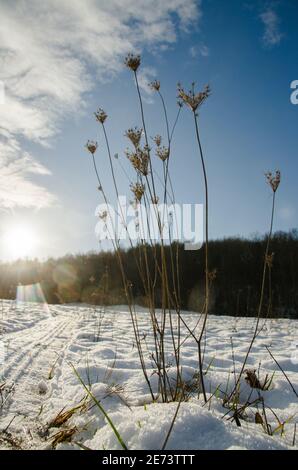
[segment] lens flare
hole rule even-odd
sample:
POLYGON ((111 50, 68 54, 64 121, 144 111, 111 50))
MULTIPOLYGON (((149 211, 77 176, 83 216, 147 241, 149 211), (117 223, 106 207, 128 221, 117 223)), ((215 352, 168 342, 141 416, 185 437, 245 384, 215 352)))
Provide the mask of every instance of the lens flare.
POLYGON ((25 285, 21 285, 17 286, 16 298, 17 306, 21 308, 24 303, 38 303, 42 305, 43 310, 49 313, 49 307, 46 300, 40 283, 25 285))

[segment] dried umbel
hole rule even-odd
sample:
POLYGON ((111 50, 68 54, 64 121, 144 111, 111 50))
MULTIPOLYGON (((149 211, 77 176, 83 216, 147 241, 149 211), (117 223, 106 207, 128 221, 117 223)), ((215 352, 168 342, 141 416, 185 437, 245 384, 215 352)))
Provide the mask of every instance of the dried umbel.
POLYGON ((140 65, 141 61, 141 57, 140 55, 136 55, 132 53, 130 53, 125 57, 124 64, 133 71, 136 72, 140 65))
POLYGON ((156 154, 162 161, 166 161, 169 157, 169 148, 164 146, 160 147, 159 146, 156 150, 156 154))
POLYGON ((183 103, 184 103, 191 108, 194 113, 203 103, 210 95, 211 91, 209 85, 206 85, 203 91, 202 91, 198 93, 195 93, 194 87, 195 89, 195 83, 192 84, 192 89, 187 93, 185 92, 180 83, 179 82, 177 86, 178 90, 178 98, 180 98, 183 103))
POLYGON ((274 258, 274 253, 270 253, 272 254, 267 254, 265 258, 266 263, 270 270, 271 268, 272 270, 274 258))
POLYGON ((140 141, 143 133, 143 129, 135 127, 129 129, 125 132, 125 136, 130 140, 136 149, 139 147, 140 141))
POLYGON ((103 211, 98 215, 99 219, 104 220, 102 221, 106 222, 108 214, 106 210, 103 211))
POLYGON ((153 139, 153 140, 158 148, 159 147, 160 147, 162 141, 162 137, 160 135, 156 135, 153 139))
POLYGON ((277 169, 274 176, 272 173, 273 172, 269 172, 265 173, 265 176, 269 185, 270 185, 274 193, 276 192, 279 186, 281 179, 281 172, 278 170, 277 169))
POLYGON ((151 82, 147 85, 149 86, 151 90, 155 91, 159 91, 160 87, 160 81, 156 80, 155 80, 151 82))
POLYGON ((108 116, 107 115, 105 111, 101 108, 99 108, 94 114, 96 118, 96 120, 102 124, 104 124, 104 123, 108 116))
POLYGON ((137 148, 135 152, 126 151, 126 154, 131 163, 135 170, 142 174, 143 176, 147 176, 148 175, 149 159, 149 150, 147 146, 144 146, 144 149, 138 148, 137 148))
POLYGON ((98 143, 94 141, 90 141, 88 140, 86 145, 86 149, 93 155, 96 151, 98 146, 98 143))
POLYGON ((133 193, 135 197, 136 201, 138 201, 140 202, 143 196, 145 191, 145 187, 143 184, 139 183, 135 183, 130 185, 131 190, 133 193))
POLYGON ((210 282, 214 282, 216 280, 217 274, 217 269, 213 269, 213 270, 208 272, 208 277, 210 282))

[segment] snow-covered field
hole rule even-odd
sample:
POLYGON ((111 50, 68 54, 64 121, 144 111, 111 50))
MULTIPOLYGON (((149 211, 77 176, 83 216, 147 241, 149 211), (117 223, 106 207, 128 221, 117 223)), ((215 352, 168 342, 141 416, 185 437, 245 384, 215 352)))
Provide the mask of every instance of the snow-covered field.
MULTIPOLYGON (((118 449, 120 446, 109 424, 90 398, 86 399, 86 392, 73 371, 72 364, 113 421, 127 447, 131 449, 161 449, 177 407, 177 403, 152 403, 139 363, 129 316, 126 306, 103 310, 86 306, 43 306, 39 304, 16 305, 4 300, 0 306, 0 449, 47 449, 56 444, 53 436, 63 430, 69 433, 70 442, 57 443, 56 449, 80 449, 79 444, 95 449, 118 449), (54 418, 69 410, 68 419, 58 428, 50 425, 54 418)), ((249 407, 239 428, 223 405, 222 394, 233 387, 235 374, 239 370, 247 349, 254 323, 254 319, 209 316, 204 361, 207 396, 213 396, 204 407, 203 398, 195 395, 181 404, 175 424, 166 449, 292 449, 298 446, 298 437, 294 439, 298 408, 297 397, 286 379, 268 353, 267 345, 298 392, 298 351, 297 320, 269 320, 258 337, 248 361, 247 368, 259 371, 260 379, 275 372, 269 392, 254 389, 242 378, 240 400, 243 404, 249 396, 250 403, 263 396, 268 423, 274 433, 269 437, 261 424, 255 424, 256 411, 263 415, 260 401, 249 407)), ((192 340, 184 342, 182 353, 183 378, 190 382, 197 371, 197 352, 192 340)), ((138 314, 141 331, 150 351, 149 316, 141 307, 138 314)), ((198 314, 185 313, 189 323, 195 325, 198 314)), ((151 377, 153 385, 158 381, 154 373, 151 377)))

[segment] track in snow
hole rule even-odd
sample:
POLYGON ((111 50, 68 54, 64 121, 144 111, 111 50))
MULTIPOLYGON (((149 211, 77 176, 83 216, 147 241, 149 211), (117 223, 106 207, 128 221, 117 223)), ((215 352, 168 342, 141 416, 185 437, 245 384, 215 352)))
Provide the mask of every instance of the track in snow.
MULTIPOLYGON (((1 372, 1 383, 5 382, 6 386, 13 391, 8 395, 0 413, 2 431, 13 421, 19 432, 15 432, 13 437, 17 438, 16 442, 22 441, 21 448, 34 448, 43 442, 43 431, 42 426, 38 419, 44 405, 50 399, 52 390, 49 375, 52 368, 58 368, 63 360, 65 351, 70 343, 74 329, 81 318, 77 315, 67 313, 56 316, 52 316, 21 332, 12 333, 6 336, 7 351, 4 365, 1 372), (46 388, 42 389, 44 384, 46 388)), ((0 447, 3 442, 0 436, 0 447)), ((5 434, 3 440, 5 444, 5 434)))

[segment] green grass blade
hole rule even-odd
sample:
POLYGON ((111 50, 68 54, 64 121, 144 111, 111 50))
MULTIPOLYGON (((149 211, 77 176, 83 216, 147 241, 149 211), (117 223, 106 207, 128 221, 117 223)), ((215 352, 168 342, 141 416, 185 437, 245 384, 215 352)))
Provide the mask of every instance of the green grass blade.
POLYGON ((70 364, 75 374, 87 393, 92 399, 96 405, 105 417, 106 418, 114 433, 117 439, 121 446, 124 450, 128 450, 128 449, 121 436, 107 413, 100 403, 87 387, 77 371, 71 362, 70 364))

